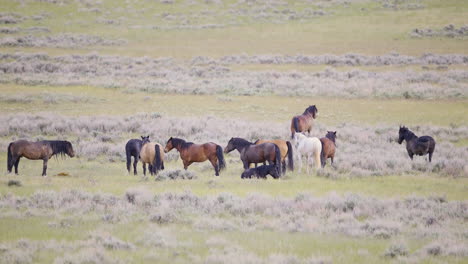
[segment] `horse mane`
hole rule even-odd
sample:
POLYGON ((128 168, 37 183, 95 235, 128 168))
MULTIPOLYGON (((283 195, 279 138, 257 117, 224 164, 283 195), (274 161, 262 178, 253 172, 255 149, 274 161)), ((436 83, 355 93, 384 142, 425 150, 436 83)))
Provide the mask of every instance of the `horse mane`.
POLYGON ((252 145, 254 144, 242 138, 232 138, 233 145, 237 147, 239 146, 242 147, 250 145, 252 145))
POLYGON ((50 145, 51 149, 52 147, 53 155, 58 155, 65 156, 66 153, 67 155, 67 147, 72 144, 71 143, 67 141, 53 140, 46 140, 41 142, 50 145))
POLYGON ((178 138, 172 138, 172 143, 174 147, 178 147, 179 148, 184 149, 194 144, 193 142, 186 142, 185 140, 178 138))
POLYGON ((317 109, 315 105, 311 106, 310 106, 306 108, 303 114, 304 115, 308 115, 310 114, 314 116, 315 118, 315 114, 317 111, 317 109))
POLYGON ((414 133, 407 128, 405 127, 403 127, 403 134, 405 138, 406 140, 406 138, 410 139, 414 138, 418 138, 414 133))

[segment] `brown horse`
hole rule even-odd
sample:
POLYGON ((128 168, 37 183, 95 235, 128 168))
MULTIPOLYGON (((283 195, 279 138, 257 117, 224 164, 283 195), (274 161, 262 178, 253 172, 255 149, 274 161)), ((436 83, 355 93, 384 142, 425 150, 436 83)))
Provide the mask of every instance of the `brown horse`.
POLYGON ((24 140, 18 140, 9 144, 8 148, 7 169, 10 174, 14 165, 15 169, 15 174, 18 174, 18 168, 19 162, 21 157, 25 157, 32 160, 43 160, 43 169, 42 176, 46 176, 47 165, 48 161, 52 156, 56 155, 60 155, 64 156, 66 154, 71 157, 74 157, 75 154, 71 143, 67 141, 46 141, 32 142, 24 140))
POLYGON ((257 145, 246 140, 241 138, 231 138, 228 143, 224 150, 225 153, 229 153, 235 149, 240 153, 240 157, 243 163, 244 169, 249 169, 251 163, 261 163, 267 161, 271 164, 273 163, 277 166, 279 174, 281 174, 281 155, 280 150, 278 146, 272 143, 265 143, 257 145))
POLYGON ((321 162, 322 168, 324 168, 326 164, 326 160, 331 157, 331 165, 333 166, 334 157, 335 153, 336 145, 336 131, 327 131, 327 133, 325 137, 321 138, 320 139, 322 145, 321 158, 321 162))
POLYGON ((265 143, 273 143, 279 147, 281 155, 282 168, 283 174, 286 170, 286 156, 288 159, 288 169, 292 171, 294 170, 294 169, 293 149, 291 143, 288 141, 277 139, 275 140, 258 140, 254 143, 257 145, 265 143))
POLYGON ((316 117, 318 113, 318 109, 315 105, 311 105, 306 109, 302 115, 295 116, 292 118, 291 125, 291 137, 293 140, 295 132, 303 132, 307 131, 310 136, 310 132, 313 124, 313 121, 316 117))
POLYGON ((143 172, 146 176, 146 164, 149 164, 149 171, 151 175, 156 175, 159 170, 164 170, 164 150, 161 144, 153 142, 144 141, 144 143, 139 154, 141 162, 143 163, 143 172))
POLYGON ((222 147, 216 144, 211 142, 202 144, 195 144, 192 142, 187 142, 183 139, 171 137, 167 142, 166 146, 164 150, 166 153, 175 148, 179 151, 182 160, 184 165, 185 170, 194 162, 203 162, 209 160, 214 168, 215 170, 215 175, 219 177, 219 172, 225 168, 226 166, 223 154, 222 147))

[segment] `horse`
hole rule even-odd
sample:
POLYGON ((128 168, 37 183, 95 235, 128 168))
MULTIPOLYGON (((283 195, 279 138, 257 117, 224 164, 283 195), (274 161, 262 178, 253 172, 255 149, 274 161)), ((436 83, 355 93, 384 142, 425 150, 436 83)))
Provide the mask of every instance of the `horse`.
POLYGON ((139 139, 131 139, 126 143, 125 150, 126 152, 127 170, 130 175, 131 158, 133 157, 134 159, 133 167, 134 171, 134 175, 137 175, 137 165, 139 158, 141 150, 143 144, 150 142, 149 137, 149 136, 143 137, 145 136, 141 136, 141 140, 139 139))
POLYGON ((141 162, 143 163, 143 172, 146 177, 146 164, 149 164, 149 171, 151 175, 156 175, 159 170, 164 170, 164 156, 163 149, 162 145, 154 142, 150 142, 149 141, 144 141, 139 154, 141 162))
POLYGON ((224 150, 225 153, 229 153, 235 149, 240 153, 240 157, 243 163, 244 170, 249 169, 251 163, 261 163, 267 161, 271 164, 274 163, 278 168, 281 175, 281 155, 279 147, 273 143, 264 143, 257 145, 246 140, 241 138, 231 138, 228 143, 224 150))
POLYGON ((42 176, 46 176, 47 166, 48 161, 51 157, 55 155, 59 155, 64 156, 65 154, 70 157, 74 157, 75 155, 72 145, 69 141, 49 140, 44 141, 32 142, 25 140, 19 140, 10 143, 7 150, 7 169, 10 174, 14 165, 15 169, 15 174, 18 174, 18 167, 21 156, 31 160, 43 160, 43 169, 42 176))
POLYGON ((170 151, 175 147, 178 151, 183 162, 184 167, 185 171, 193 162, 203 162, 209 160, 214 168, 216 176, 219 176, 219 172, 225 168, 226 164, 224 158, 222 147, 212 142, 201 144, 195 144, 192 142, 187 142, 183 139, 171 137, 167 142, 164 150, 166 153, 170 151))
POLYGON ((314 156, 314 162, 317 169, 321 168, 321 162, 320 155, 321 157, 322 146, 321 142, 318 138, 314 137, 308 137, 301 133, 295 133, 295 144, 298 154, 301 165, 299 171, 302 169, 302 156, 307 155, 307 174, 309 174, 309 162, 311 157, 314 156))
POLYGON ((329 157, 331 160, 331 165, 333 166, 335 152, 336 146, 336 131, 327 131, 327 133, 325 137, 320 138, 321 144, 322 144, 321 159, 321 163, 323 169, 326 165, 326 161, 329 157))
POLYGON ((269 143, 273 143, 277 145, 279 147, 281 155, 282 169, 283 174, 286 170, 286 162, 285 160, 287 156, 288 160, 288 169, 292 171, 294 170, 294 162, 293 149, 291 144, 290 141, 280 140, 281 139, 278 139, 274 140, 258 140, 253 144, 260 145, 258 144, 269 143))
POLYGON ((413 155, 417 155, 422 156, 428 154, 429 156, 429 162, 431 162, 433 153, 435 149, 436 142, 432 137, 428 136, 424 136, 418 137, 405 126, 401 127, 400 125, 399 132, 399 136, 398 143, 401 144, 406 139, 406 148, 409 156, 413 161, 413 155))
POLYGON ((309 135, 313 124, 313 120, 315 119, 318 114, 318 110, 316 106, 312 105, 305 109, 304 114, 296 116, 292 118, 290 130, 291 130, 291 139, 294 139, 294 134, 297 132, 303 132, 308 131, 309 135))
POLYGON ((280 173, 278 170, 278 166, 274 165, 276 164, 272 164, 270 165, 264 165, 254 168, 247 169, 242 173, 241 177, 242 179, 249 178, 249 180, 253 176, 260 178, 266 179, 266 177, 269 173, 273 178, 277 179, 280 177, 280 173))

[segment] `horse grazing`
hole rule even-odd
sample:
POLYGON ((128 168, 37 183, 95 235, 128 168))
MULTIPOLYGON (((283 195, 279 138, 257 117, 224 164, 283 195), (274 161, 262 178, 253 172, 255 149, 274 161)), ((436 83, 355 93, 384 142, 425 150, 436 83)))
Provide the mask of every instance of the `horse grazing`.
POLYGON ((242 179, 247 178, 252 178, 252 176, 265 179, 268 174, 272 176, 273 178, 277 179, 280 177, 280 173, 278 170, 278 166, 274 165, 276 164, 273 164, 269 165, 262 165, 258 167, 254 168, 247 169, 242 173, 241 177, 242 179))
POLYGON ((51 157, 55 155, 59 155, 63 156, 66 154, 70 157, 74 157, 75 154, 71 143, 67 141, 60 141, 56 140, 50 141, 46 141, 32 142, 24 140, 19 140, 10 143, 7 150, 7 169, 10 174, 14 165, 15 169, 15 174, 18 174, 18 167, 21 156, 31 160, 43 160, 43 169, 42 176, 46 176, 47 166, 48 161, 51 157))
POLYGON ((240 157, 243 163, 244 170, 249 169, 251 163, 261 163, 267 161, 271 164, 274 163, 278 168, 281 175, 281 155, 279 147, 273 143, 265 143, 256 145, 244 139, 240 138, 231 138, 228 143, 224 150, 225 153, 229 153, 235 149, 240 153, 240 157))
POLYGON ((254 143, 257 145, 265 143, 273 143, 279 147, 281 155, 282 169, 283 174, 286 170, 286 156, 288 159, 288 169, 292 171, 294 170, 294 162, 293 149, 291 144, 290 141, 287 141, 278 139, 276 140, 258 140, 254 143))
POLYGON ((171 137, 167 142, 166 146, 164 150, 166 153, 175 148, 179 151, 182 160, 184 165, 185 170, 194 162, 203 162, 207 160, 210 161, 215 170, 215 175, 219 177, 219 172, 225 168, 226 166, 222 149, 222 147, 216 144, 211 142, 202 144, 195 144, 192 142, 187 142, 183 139, 171 137))
POLYGON ((141 136, 142 140, 138 139, 130 139, 126 144, 125 149, 126 153, 127 169, 128 173, 130 173, 131 159, 133 156, 134 160, 133 167, 134 171, 134 175, 137 175, 137 165, 142 147, 144 143, 150 142, 149 137, 149 136, 143 137, 145 136, 141 136))
POLYGON ((321 162, 320 155, 321 157, 322 146, 321 142, 318 138, 314 137, 307 137, 301 133, 295 133, 295 144, 298 154, 300 162, 300 167, 299 172, 302 168, 302 156, 306 155, 307 161, 307 165, 306 170, 309 175, 309 163, 312 156, 314 157, 314 162, 317 169, 321 168, 321 162))
POLYGON ((309 135, 313 124, 313 120, 315 119, 318 114, 318 110, 316 106, 312 105, 305 109, 304 113, 301 115, 295 116, 292 118, 291 125, 291 139, 294 139, 294 134, 297 132, 303 132, 308 131, 309 135))
POLYGON ((334 157, 335 153, 336 145, 335 140, 336 142, 336 131, 332 132, 333 131, 327 131, 327 133, 325 137, 320 138, 321 144, 322 144, 321 159, 321 163, 323 169, 326 165, 326 161, 329 157, 331 160, 331 165, 333 166, 334 157))
POLYGON ((159 170, 164 170, 164 154, 162 145, 154 142, 144 141, 139 154, 141 160, 143 164, 143 172, 146 176, 146 164, 149 164, 149 171, 151 175, 156 175, 159 170))
POLYGON ((429 154, 429 162, 431 162, 433 153, 434 151, 436 142, 432 137, 428 136, 417 137, 414 133, 404 126, 402 128, 400 125, 399 132, 399 136, 398 143, 401 144, 406 139, 406 148, 409 156, 413 161, 413 155, 417 155, 421 156, 429 154))

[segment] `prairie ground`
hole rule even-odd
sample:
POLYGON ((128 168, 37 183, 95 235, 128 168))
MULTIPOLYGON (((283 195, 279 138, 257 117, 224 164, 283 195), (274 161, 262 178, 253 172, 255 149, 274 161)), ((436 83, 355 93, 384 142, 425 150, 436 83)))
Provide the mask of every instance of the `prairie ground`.
POLYGON ((468 4, 463 1, 418 0, 402 1, 371 0, 331 1, 170 1, 71 1, 6 1, 0 0, 0 164, 6 164, 8 143, 21 138, 30 140, 59 139, 72 141, 77 157, 49 160, 48 177, 41 177, 42 162, 21 159, 18 175, 1 173, 0 182, 0 263, 373 263, 415 262, 434 263, 466 263, 468 256, 467 235, 468 151, 468 48, 468 4), (168 153, 165 170, 155 180, 153 176, 143 177, 140 162, 136 176, 126 172, 124 146, 128 139, 146 135, 163 146, 171 135, 196 142, 214 142, 224 147, 231 137, 242 137, 252 141, 261 138, 289 138, 290 119, 314 103, 320 110, 310 136, 323 137, 327 130, 338 131, 335 165, 306 174, 296 157, 294 170, 278 180, 241 180, 242 166, 237 151, 226 155, 227 167, 218 178, 209 163, 193 164, 186 173, 175 150, 168 153), (418 135, 432 135, 437 142, 433 162, 429 164, 423 156, 410 160, 403 145, 396 144, 399 125, 406 125, 418 135))

